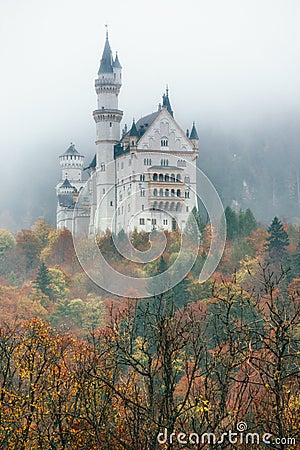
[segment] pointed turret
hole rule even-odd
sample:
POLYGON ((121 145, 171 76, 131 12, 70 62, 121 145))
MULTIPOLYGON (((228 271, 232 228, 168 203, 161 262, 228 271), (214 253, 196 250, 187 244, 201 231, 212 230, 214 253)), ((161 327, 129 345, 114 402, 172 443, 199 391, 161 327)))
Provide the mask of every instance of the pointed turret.
POLYGON ((195 126, 195 122, 193 122, 193 124, 191 132, 189 136, 189 138, 193 145, 194 149, 199 149, 199 139, 197 131, 195 126))
POLYGON ((119 61, 118 54, 116 51, 116 56, 114 61, 113 64, 113 68, 118 69, 122 69, 122 67, 119 61))
POLYGON ((100 67, 98 73, 98 75, 108 73, 112 73, 113 71, 113 57, 108 38, 108 32, 106 32, 106 40, 101 60, 100 67))
POLYGON ((168 87, 166 90, 166 94, 163 95, 163 103, 162 107, 166 108, 173 118, 173 110, 172 110, 168 94, 168 87))
POLYGON ((132 127, 131 127, 129 135, 132 137, 138 137, 138 133, 137 129, 134 118, 133 120, 132 127))
POLYGON ((195 126, 195 122, 193 122, 192 131, 191 129, 190 137, 189 135, 190 140, 199 140, 198 134, 195 126))

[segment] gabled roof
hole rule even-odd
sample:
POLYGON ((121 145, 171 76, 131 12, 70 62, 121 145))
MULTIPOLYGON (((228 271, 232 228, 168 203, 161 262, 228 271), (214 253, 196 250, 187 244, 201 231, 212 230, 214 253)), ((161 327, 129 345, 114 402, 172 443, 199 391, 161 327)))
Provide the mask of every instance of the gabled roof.
POLYGON ((76 149, 74 144, 72 142, 66 151, 65 151, 63 155, 60 156, 64 156, 69 155, 74 156, 84 156, 80 154, 76 149))
POLYGON ((193 121, 193 125, 189 138, 191 140, 199 140, 199 139, 196 129, 195 124, 193 121))
POLYGON ((108 33, 106 36, 106 40, 101 60, 100 67, 98 72, 98 76, 101 73, 112 73, 113 71, 113 65, 112 67, 113 61, 112 52, 110 46, 108 38, 108 33))
POLYGON ((114 61, 112 65, 114 69, 115 68, 119 68, 121 69, 122 67, 120 63, 118 58, 118 54, 116 52, 116 56, 114 61))

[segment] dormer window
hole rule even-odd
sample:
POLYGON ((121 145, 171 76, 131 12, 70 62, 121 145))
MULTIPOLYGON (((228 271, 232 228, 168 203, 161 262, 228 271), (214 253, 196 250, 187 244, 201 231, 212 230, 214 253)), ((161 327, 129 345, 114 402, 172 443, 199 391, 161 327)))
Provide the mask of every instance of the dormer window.
POLYGON ((162 140, 161 138, 161 147, 168 147, 168 139, 167 138, 163 138, 162 140))

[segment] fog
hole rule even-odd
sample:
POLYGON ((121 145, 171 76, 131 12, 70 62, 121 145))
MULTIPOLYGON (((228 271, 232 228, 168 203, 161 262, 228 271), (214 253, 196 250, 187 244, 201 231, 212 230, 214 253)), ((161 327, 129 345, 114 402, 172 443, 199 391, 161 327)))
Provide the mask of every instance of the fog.
MULTIPOLYGON (((167 84, 175 117, 184 130, 189 127, 194 119, 197 124, 201 151, 204 155, 206 173, 210 176, 209 160, 214 165, 214 155, 218 159, 227 152, 236 154, 252 152, 252 160, 259 150, 274 145, 274 152, 284 151, 275 143, 282 142, 286 158, 273 154, 281 169, 290 152, 293 165, 300 167, 298 121, 300 117, 300 0, 187 0, 183 2, 173 0, 145 2, 136 0, 105 2, 101 0, 26 0, 0 0, 0 52, 1 58, 0 107, 0 144, 1 158, 0 225, 18 229, 29 225, 40 215, 54 221, 55 205, 54 187, 60 176, 58 156, 65 151, 71 140, 88 159, 93 156, 95 129, 91 113, 96 107, 94 84, 105 40, 105 24, 108 24, 110 42, 113 52, 117 50, 123 69, 123 83, 119 104, 124 113, 123 125, 156 109, 167 84)), ((264 200, 255 196, 256 202, 260 201, 258 212, 263 220, 264 200)), ((287 215, 274 200, 274 208, 269 212, 287 215)), ((235 195, 230 193, 223 198, 225 202, 235 199, 235 195)), ((201 152, 198 163, 201 168, 201 152)), ((217 183, 222 191, 222 183, 217 183)))

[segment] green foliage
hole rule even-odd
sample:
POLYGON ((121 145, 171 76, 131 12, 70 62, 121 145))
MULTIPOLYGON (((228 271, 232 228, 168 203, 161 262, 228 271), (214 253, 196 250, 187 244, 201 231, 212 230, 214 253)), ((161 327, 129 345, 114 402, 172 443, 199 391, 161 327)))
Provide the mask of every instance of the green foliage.
POLYGON ((287 232, 286 232, 282 223, 276 216, 268 228, 269 237, 268 235, 267 239, 266 248, 268 252, 270 259, 275 262, 280 262, 287 257, 287 249, 286 249, 289 244, 289 240, 287 232))
POLYGON ((233 210, 228 206, 225 209, 225 213, 227 228, 227 236, 229 240, 231 240, 248 236, 255 230, 257 229, 258 225, 255 219, 253 214, 249 208, 245 211, 240 210, 238 213, 233 210))
POLYGON ((52 294, 51 284, 52 280, 48 269, 46 265, 42 262, 37 273, 36 279, 35 279, 34 283, 35 287, 39 290, 44 294, 50 298, 48 299, 52 299, 52 294))
POLYGON ((16 244, 15 238, 14 237, 11 232, 5 229, 0 229, 0 258, 2 258, 5 252, 14 248, 16 244))

